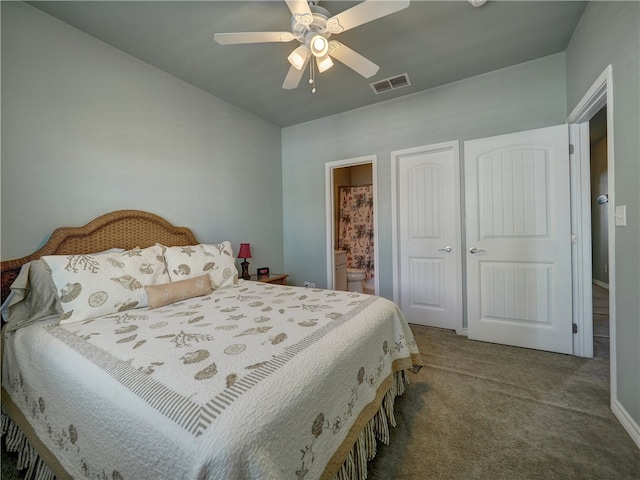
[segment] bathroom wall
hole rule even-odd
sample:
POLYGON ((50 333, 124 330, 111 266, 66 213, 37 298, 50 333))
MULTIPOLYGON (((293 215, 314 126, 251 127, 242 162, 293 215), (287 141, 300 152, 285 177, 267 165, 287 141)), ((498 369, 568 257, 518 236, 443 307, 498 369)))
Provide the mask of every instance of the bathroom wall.
POLYGON ((365 185, 372 184, 372 168, 371 164, 365 164, 361 165, 350 167, 351 174, 351 178, 350 185, 354 186, 361 185, 365 185))

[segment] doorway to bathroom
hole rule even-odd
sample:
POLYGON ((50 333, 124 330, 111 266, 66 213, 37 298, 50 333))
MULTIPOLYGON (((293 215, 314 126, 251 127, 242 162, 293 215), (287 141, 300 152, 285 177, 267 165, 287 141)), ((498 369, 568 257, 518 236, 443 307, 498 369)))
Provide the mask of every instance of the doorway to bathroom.
POLYGON ((371 294, 379 294, 379 280, 377 274, 378 256, 377 173, 376 162, 378 158, 374 155, 325 163, 326 203, 327 287, 330 289, 356 291, 371 294))

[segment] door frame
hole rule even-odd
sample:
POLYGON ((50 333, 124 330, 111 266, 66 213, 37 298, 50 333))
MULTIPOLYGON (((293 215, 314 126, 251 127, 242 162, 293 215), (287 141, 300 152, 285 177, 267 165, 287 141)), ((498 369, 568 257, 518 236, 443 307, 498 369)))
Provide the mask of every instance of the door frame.
POLYGON ((456 268, 458 277, 457 288, 457 296, 460 300, 458 321, 455 330, 458 335, 466 334, 464 327, 464 320, 466 313, 466 293, 463 289, 464 279, 463 274, 464 248, 463 229, 464 213, 462 207, 464 200, 462 193, 462 183, 460 149, 460 140, 456 140, 399 150, 391 152, 391 208, 392 242, 392 255, 393 301, 400 306, 400 271, 399 230, 398 193, 398 177, 397 173, 399 158, 401 156, 418 152, 436 152, 444 150, 452 150, 454 155, 454 177, 457 181, 455 187, 455 207, 460 216, 456 220, 456 234, 458 243, 455 245, 457 253, 456 262, 456 268))
POLYGON ((614 115, 612 73, 612 66, 608 65, 584 96, 568 117, 570 143, 575 146, 572 161, 572 209, 574 220, 573 231, 577 238, 574 267, 574 322, 579 327, 574 339, 574 356, 593 356, 592 296, 591 220, 590 209, 590 154, 588 122, 602 107, 607 106, 607 164, 609 207, 608 225, 609 299, 610 339, 610 400, 612 411, 623 424, 617 398, 616 304, 615 271, 615 210, 614 141, 614 115))
POLYGON ((344 168, 366 164, 371 164, 372 168, 373 202, 374 240, 374 258, 375 270, 374 282, 375 294, 379 295, 379 253, 378 230, 379 225, 378 218, 378 203, 377 168, 377 154, 329 162, 325 163, 325 180, 326 244, 327 266, 327 289, 334 289, 334 256, 334 247, 335 229, 333 212, 335 207, 334 196, 334 169, 344 168))
MULTIPOLYGON (((614 146, 612 80, 612 68, 609 64, 568 117, 570 144, 574 146, 571 158, 571 173, 572 231, 575 236, 573 252, 574 318, 578 331, 574 338, 574 356, 593 357, 592 290, 591 222, 590 152, 589 137, 589 121, 602 107, 607 106, 607 164, 609 208, 615 208, 614 146)), ((609 293, 610 345, 612 393, 614 388, 616 365, 615 354, 616 350, 615 337, 616 328, 615 311, 615 215, 611 211, 608 219, 609 293)))

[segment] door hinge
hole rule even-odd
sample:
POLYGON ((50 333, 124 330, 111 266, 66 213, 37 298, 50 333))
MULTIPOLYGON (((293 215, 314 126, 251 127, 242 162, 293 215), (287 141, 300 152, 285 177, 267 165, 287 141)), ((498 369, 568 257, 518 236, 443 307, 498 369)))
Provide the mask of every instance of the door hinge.
POLYGON ((570 155, 574 154, 574 146, 573 144, 569 144, 569 153, 570 155))
POLYGON ((571 234, 571 243, 573 244, 577 244, 577 235, 575 234, 571 234))
POLYGON ((572 326, 572 330, 573 334, 579 333, 578 332, 578 327, 576 323, 573 323, 572 326))

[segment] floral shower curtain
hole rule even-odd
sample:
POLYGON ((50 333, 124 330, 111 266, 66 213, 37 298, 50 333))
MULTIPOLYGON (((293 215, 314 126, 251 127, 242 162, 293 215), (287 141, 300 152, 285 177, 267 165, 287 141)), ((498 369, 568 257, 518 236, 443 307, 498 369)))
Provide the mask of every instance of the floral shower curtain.
POLYGON ((347 268, 353 268, 363 269, 367 271, 366 279, 373 278, 375 269, 374 256, 373 193, 372 184, 361 186, 343 186, 339 187, 340 216, 339 223, 338 248, 347 252, 347 268))

